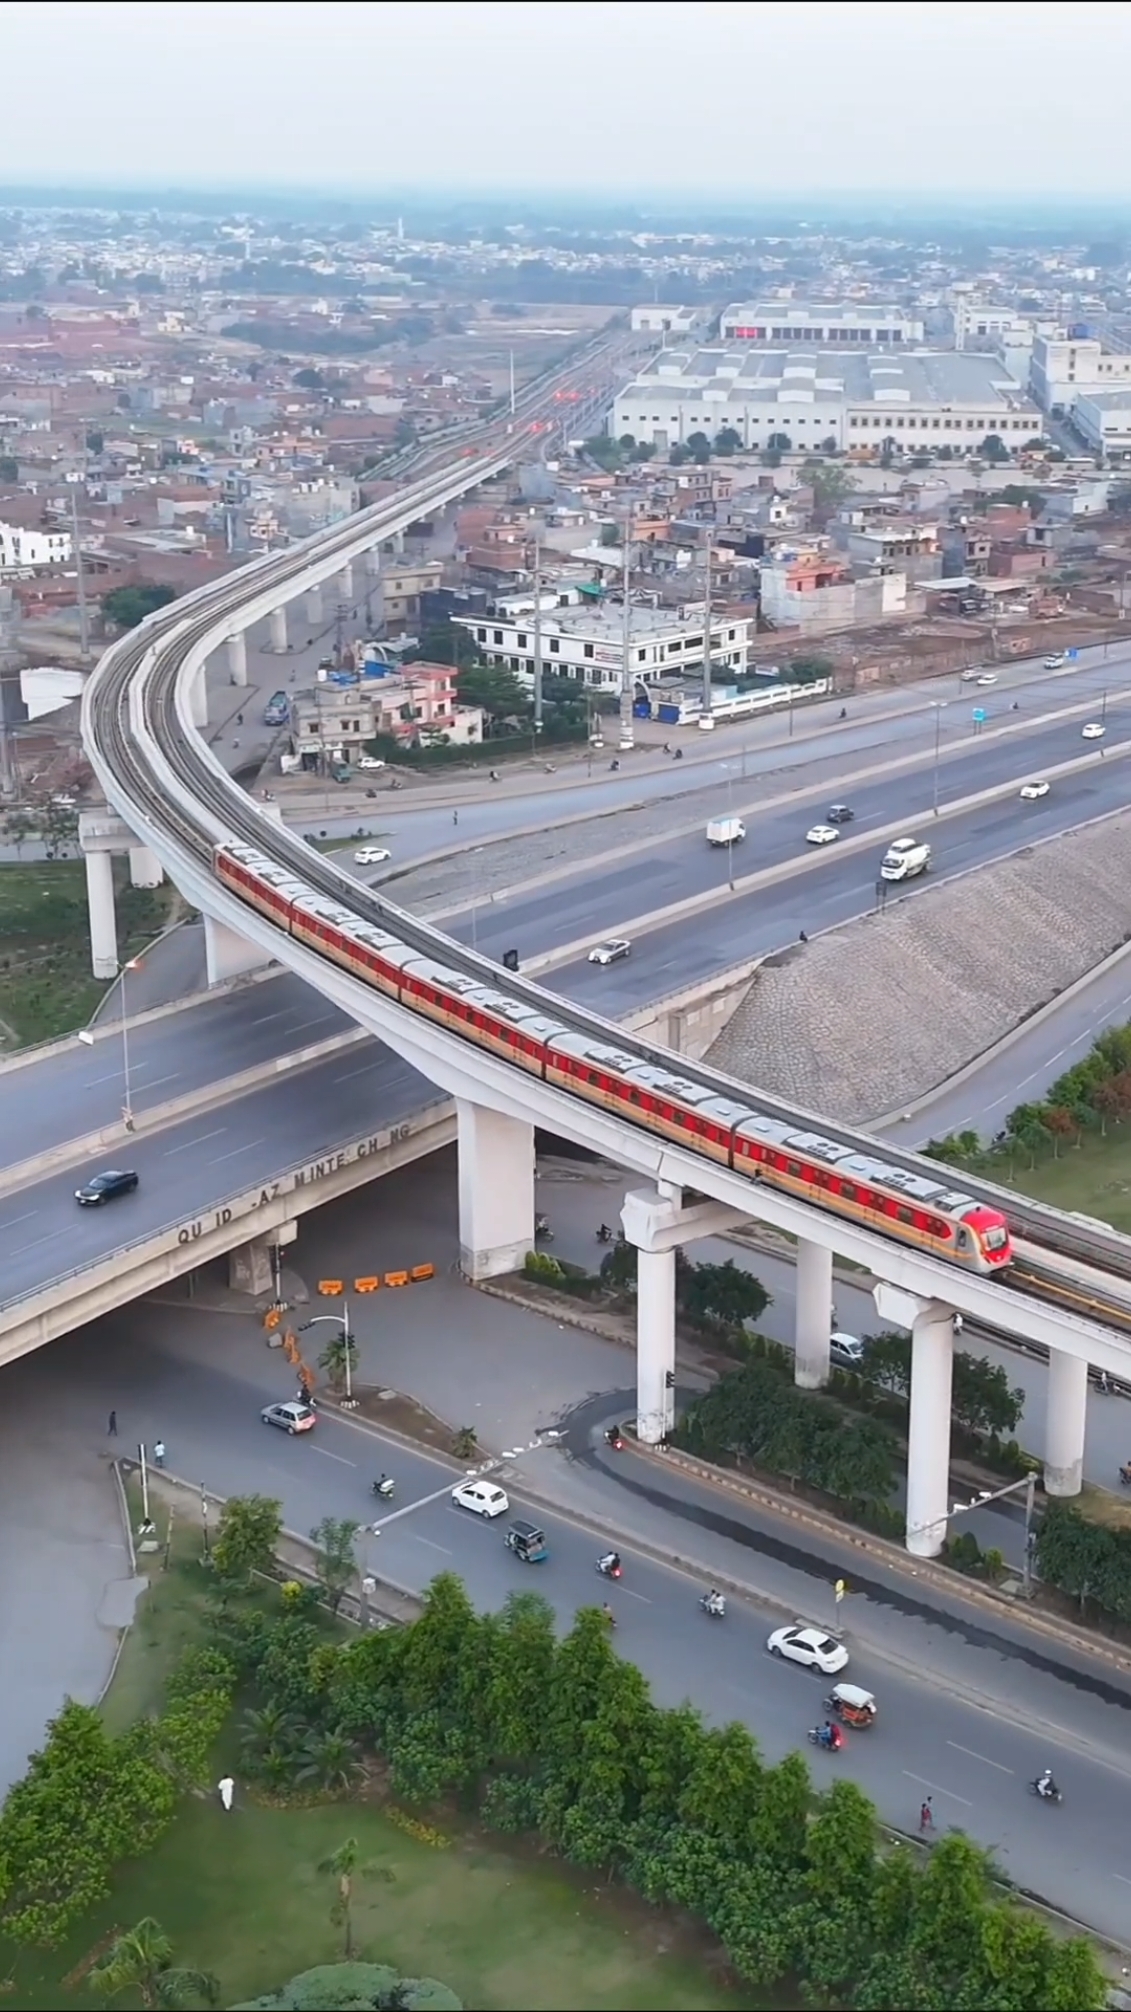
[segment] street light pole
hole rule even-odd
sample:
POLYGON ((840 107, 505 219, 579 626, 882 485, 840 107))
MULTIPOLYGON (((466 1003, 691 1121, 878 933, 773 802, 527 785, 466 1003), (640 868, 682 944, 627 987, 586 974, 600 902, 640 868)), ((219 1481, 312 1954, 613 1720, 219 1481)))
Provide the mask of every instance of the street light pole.
POLYGON ((947 702, 932 701, 932 705, 935 712, 933 783, 933 814, 936 818, 939 814, 939 775, 941 728, 941 713, 947 702))

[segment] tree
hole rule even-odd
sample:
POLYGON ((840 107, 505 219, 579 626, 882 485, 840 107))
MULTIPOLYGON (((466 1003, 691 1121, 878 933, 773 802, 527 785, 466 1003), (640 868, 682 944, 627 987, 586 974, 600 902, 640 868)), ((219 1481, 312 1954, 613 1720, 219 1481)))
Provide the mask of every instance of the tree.
POLYGON ((822 461, 810 458, 802 464, 801 479, 812 487, 817 508, 830 515, 857 487, 856 477, 848 467, 838 462, 822 461))
POLYGON ((327 1372, 330 1385, 336 1393, 346 1388, 347 1370, 351 1379, 356 1374, 359 1358, 356 1340, 343 1329, 339 1329, 323 1349, 318 1358, 318 1365, 327 1372))
POLYGON ((731 456, 742 448, 742 437, 733 426, 725 426, 716 434, 714 445, 714 451, 721 456, 731 456))
POLYGON ((102 597, 101 604, 103 619, 123 631, 133 628, 158 609, 167 605, 176 598, 175 589, 168 585, 157 583, 141 583, 110 589, 102 597))
POLYGON ((375 1877, 391 1884, 394 1876, 388 1869, 371 1862, 361 1863, 359 1841, 350 1836, 316 1868, 319 1873, 332 1877, 336 1883, 336 1896, 330 1911, 331 1925, 343 1928, 343 1951, 346 1962, 351 1959, 353 1952, 352 1927, 352 1910, 355 1880, 375 1877))
POLYGON ((282 1527, 282 1505, 278 1500, 258 1495, 230 1497, 224 1504, 212 1553, 214 1567, 221 1578, 233 1584, 249 1584, 255 1574, 268 1574, 272 1569, 282 1527))
POLYGON ((1078 1136, 1078 1125, 1073 1113, 1062 1105, 1054 1105, 1047 1108, 1042 1112, 1041 1121, 1046 1131, 1053 1139, 1054 1157, 1059 1157, 1059 1145, 1062 1140, 1078 1136))
POLYGON ((326 380, 318 369, 307 365, 295 372, 292 381, 296 387, 312 390, 324 390, 326 380))
POLYGON ((757 1321, 771 1303, 771 1296, 752 1273, 738 1267, 732 1258, 721 1264, 698 1264, 690 1266, 682 1284, 680 1302, 685 1312, 693 1317, 740 1327, 747 1321, 757 1321))
POLYGON ((992 463, 999 464, 1011 459, 1009 449, 998 434, 991 432, 984 437, 978 451, 981 456, 992 463))
POLYGON ((217 2004, 220 1984, 209 1972, 172 1966, 172 1943, 157 1921, 148 1916, 115 1939, 106 1955, 89 1970, 89 1986, 100 1997, 111 2000, 127 1990, 136 1990, 146 2008, 181 2007, 202 1999, 209 2006, 217 2004))
POLYGON ((768 449, 773 452, 786 453, 791 451, 792 443, 789 435, 784 432, 779 431, 772 433, 769 437, 767 444, 768 449))
POLYGON ((85 438, 87 452, 95 458, 102 455, 104 448, 104 433, 95 427, 87 430, 85 438))
POLYGON ((357 1569, 354 1545, 361 1526, 357 1521, 325 1517, 310 1532, 311 1539, 317 1549, 316 1567, 318 1580, 332 1611, 336 1613, 357 1569))
POLYGON ((15 846, 18 859, 21 855, 23 844, 35 836, 38 828, 35 818, 26 809, 18 808, 8 813, 5 822, 5 836, 8 842, 15 846))
POLYGON ((3 454, 0 458, 0 482, 7 484, 13 484, 19 481, 19 464, 15 457, 3 454))
POLYGON ((296 1778, 300 1783, 309 1783, 324 1791, 336 1793, 345 1791, 352 1787, 360 1771, 360 1762, 355 1742, 339 1727, 317 1729, 305 1743, 301 1750, 296 1778))

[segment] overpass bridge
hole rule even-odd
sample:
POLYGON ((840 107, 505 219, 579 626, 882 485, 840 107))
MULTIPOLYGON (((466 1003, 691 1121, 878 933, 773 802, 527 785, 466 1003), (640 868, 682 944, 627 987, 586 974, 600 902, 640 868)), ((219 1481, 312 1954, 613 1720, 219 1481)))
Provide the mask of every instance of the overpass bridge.
MULTIPOLYGON (((293 839, 236 788, 198 737, 203 671, 210 652, 237 643, 251 621, 276 618, 293 596, 329 578, 431 508, 441 507, 515 459, 524 442, 515 435, 419 480, 385 504, 177 603, 107 652, 86 690, 83 737, 110 804, 207 918, 210 976, 230 975, 276 957, 456 1100, 459 1133, 461 1244, 465 1269, 473 1278, 511 1267, 533 1240, 533 1126, 538 1123, 643 1175, 650 1187, 628 1197, 622 1220, 639 1253, 638 1406, 642 1435, 659 1440, 670 1425, 674 1358, 674 1249, 679 1243, 758 1217, 797 1238, 799 1261, 798 1379, 817 1384, 827 1375, 832 1250, 866 1265, 880 1280, 881 1311, 913 1329, 907 1544, 923 1556, 939 1550, 945 1533, 954 1312, 1050 1350, 1046 1482, 1053 1492, 1074 1493, 1080 1484, 1088 1361, 1125 1376, 1130 1350, 1115 1321, 1131 1275, 1131 1240, 974 1181, 963 1183, 977 1202, 1007 1215, 1015 1240, 1040 1253, 1041 1276, 989 1278, 777 1188, 758 1183, 678 1137, 665 1136, 480 1046, 399 996, 393 1000, 238 897, 216 874, 215 849, 236 839, 358 927, 392 936, 407 956, 431 960, 458 982, 484 987, 631 1066, 673 1073, 665 1051, 497 966, 369 892, 293 839), (1092 1280, 1100 1317, 1084 1320, 1064 1306, 1068 1284, 1092 1280)), ((755 1094, 706 1068, 683 1061, 677 1074, 687 1096, 714 1096, 798 1130, 817 1130, 829 1146, 937 1183, 938 1171, 919 1159, 755 1094)))

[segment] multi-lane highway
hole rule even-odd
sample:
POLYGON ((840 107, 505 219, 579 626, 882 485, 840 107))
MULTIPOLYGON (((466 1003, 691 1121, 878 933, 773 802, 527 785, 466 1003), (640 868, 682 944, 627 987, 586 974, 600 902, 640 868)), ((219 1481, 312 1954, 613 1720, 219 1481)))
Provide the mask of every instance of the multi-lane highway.
MULTIPOLYGON (((0 1201, 0 1296, 7 1305, 62 1274, 192 1218, 209 1206, 434 1100, 434 1089, 378 1043, 368 1043, 206 1114, 130 1144, 129 1159, 143 1175, 138 1193, 104 1212, 79 1213, 73 1199, 76 1168, 38 1181, 0 1201)), ((800 787, 791 805, 750 811, 743 867, 782 870, 778 881, 637 938, 631 961, 602 970, 581 960, 555 972, 553 982, 564 994, 618 1014, 792 940, 803 925, 810 934, 873 905, 878 846, 850 852, 831 846, 810 866, 803 833, 829 795, 800 787), (794 861, 809 868, 800 878, 787 871, 794 861)), ((140 1111, 345 1030, 349 1022, 292 975, 285 975, 136 1027, 129 1043, 131 1101, 140 1111)), ((548 890, 483 907, 450 923, 452 932, 495 952, 516 942, 527 956, 566 941, 613 932, 624 919, 717 883, 726 859, 708 850, 697 832, 657 843, 620 865, 590 868, 548 890)), ((17 1162, 117 1118, 124 1088, 122 1051, 113 1037, 0 1075, 0 1104, 8 1161, 17 1162)), ((933 838, 940 872, 958 871, 1121 806, 1126 788, 1127 763, 1113 753, 1056 783, 1048 799, 1023 805, 1014 794, 971 811, 941 818, 933 838)), ((971 739, 962 756, 939 772, 941 804, 1079 756, 1079 718, 1044 725, 1021 723, 992 743, 971 739)), ((933 751, 911 770, 853 790, 850 779, 862 756, 840 757, 836 723, 817 736, 809 753, 836 767, 836 791, 857 810, 848 837, 913 813, 934 790, 933 751)), ((1078 695, 1075 681, 1053 678, 1059 704, 1078 695)), ((509 806, 512 823, 525 821, 530 804, 519 798, 509 806)), ((1009 1102, 1007 1061, 998 1100, 1009 1102)), ((1118 711, 1110 704, 1111 735, 1118 737, 1118 711)), ((633 780, 664 782, 670 770, 633 780)), ((1045 1036, 1045 1052, 1055 1055, 1059 1043, 1045 1036)), ((733 754, 720 772, 734 775, 733 754)))

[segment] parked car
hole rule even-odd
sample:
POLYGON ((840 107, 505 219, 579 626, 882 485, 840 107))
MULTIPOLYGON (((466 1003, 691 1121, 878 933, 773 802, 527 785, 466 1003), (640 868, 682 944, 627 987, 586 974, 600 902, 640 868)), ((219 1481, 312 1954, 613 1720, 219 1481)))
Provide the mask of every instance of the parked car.
POLYGON ((359 770, 368 771, 376 771, 384 769, 386 765, 385 759, 362 753, 357 760, 357 766, 359 770))
POLYGON ((391 859, 391 851, 387 848, 376 846, 366 846, 354 851, 354 862, 359 865, 374 865, 386 862, 391 859))
POLYGON ((75 1190, 75 1197, 80 1206, 99 1206, 136 1190, 140 1184, 137 1171, 110 1169, 99 1172, 75 1190))
POLYGON ((859 1338, 841 1331, 834 1331, 830 1340, 830 1358, 837 1366, 849 1369, 859 1369, 863 1364, 866 1354, 866 1344, 859 1338))

